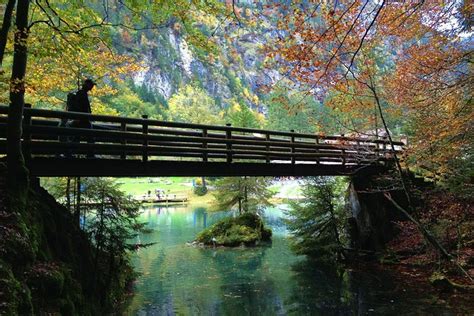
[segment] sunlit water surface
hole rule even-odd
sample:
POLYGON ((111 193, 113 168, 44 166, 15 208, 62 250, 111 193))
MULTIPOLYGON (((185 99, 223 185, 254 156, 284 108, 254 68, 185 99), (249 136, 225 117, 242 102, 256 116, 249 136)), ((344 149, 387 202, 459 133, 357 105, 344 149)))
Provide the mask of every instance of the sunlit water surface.
POLYGON ((416 289, 395 282, 393 277, 386 272, 366 272, 337 269, 309 262, 304 257, 294 255, 289 248, 288 233, 282 220, 284 206, 266 209, 264 220, 273 230, 272 246, 249 248, 223 249, 202 249, 186 245, 204 228, 229 215, 229 212, 209 213, 203 208, 180 207, 148 207, 143 210, 142 220, 147 222, 154 232, 142 235, 136 240, 143 243, 158 242, 153 246, 139 251, 133 258, 135 269, 142 274, 137 280, 134 295, 127 310, 128 315, 335 315, 351 315, 382 314, 387 315, 452 314, 448 307, 436 306, 432 297, 416 289))

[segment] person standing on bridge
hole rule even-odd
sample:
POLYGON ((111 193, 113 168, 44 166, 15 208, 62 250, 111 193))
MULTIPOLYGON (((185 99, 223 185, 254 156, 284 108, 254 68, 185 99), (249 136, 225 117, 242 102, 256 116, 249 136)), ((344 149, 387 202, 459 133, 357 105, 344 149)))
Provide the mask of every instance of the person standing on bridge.
MULTIPOLYGON (((92 90, 96 84, 92 79, 88 78, 83 83, 81 88, 75 93, 74 97, 71 97, 71 104, 68 105, 68 111, 80 112, 90 114, 92 113, 89 99, 88 92, 92 90)), ((74 128, 79 128, 92 129, 92 124, 88 118, 82 118, 78 120, 73 120, 68 126, 74 128)), ((93 144, 94 140, 92 136, 87 136, 86 139, 89 144, 93 144)), ((87 158, 93 158, 95 157, 92 150, 88 150, 87 158)), ((81 137, 75 137, 72 141, 79 142, 81 137)), ((68 95, 68 103, 70 98, 68 95)))

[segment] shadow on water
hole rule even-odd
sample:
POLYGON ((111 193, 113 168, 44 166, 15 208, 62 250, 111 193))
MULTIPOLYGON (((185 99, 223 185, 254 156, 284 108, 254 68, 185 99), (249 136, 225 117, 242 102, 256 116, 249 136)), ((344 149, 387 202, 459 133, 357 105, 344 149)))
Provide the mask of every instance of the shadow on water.
POLYGON ((158 242, 154 246, 139 251, 133 258, 134 267, 142 274, 137 280, 134 294, 127 312, 130 315, 319 315, 355 315, 378 314, 388 315, 451 314, 447 308, 433 305, 434 300, 427 294, 401 283, 388 272, 362 268, 354 270, 314 262, 293 254, 289 248, 286 229, 281 219, 283 215, 281 207, 265 210, 264 221, 274 230, 273 241, 270 246, 250 248, 199 248, 187 246, 186 242, 193 240, 200 231, 224 217, 229 216, 229 212, 208 213, 205 208, 188 209, 183 207, 149 207, 143 210, 142 218, 154 232, 139 236, 141 242, 158 242))
POLYGON ((437 298, 421 288, 409 283, 409 280, 401 280, 396 276, 394 271, 380 270, 378 268, 365 266, 354 269, 321 263, 309 260, 305 260, 294 264, 291 268, 295 273, 293 277, 297 286, 293 288, 290 297, 286 303, 288 313, 299 315, 303 314, 320 315, 368 315, 372 314, 389 315, 458 315, 451 311, 449 307, 437 303, 437 298))

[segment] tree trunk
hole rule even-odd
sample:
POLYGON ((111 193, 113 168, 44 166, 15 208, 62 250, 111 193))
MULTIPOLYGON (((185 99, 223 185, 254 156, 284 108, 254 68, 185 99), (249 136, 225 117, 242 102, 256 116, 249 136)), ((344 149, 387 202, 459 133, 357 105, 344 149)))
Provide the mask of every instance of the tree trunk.
POLYGON ((244 180, 244 212, 248 212, 249 211, 248 200, 248 187, 247 178, 245 175, 244 180))
MULTIPOLYGON (((73 190, 72 200, 74 204, 74 206, 75 206, 77 202, 76 201, 77 192, 76 188, 77 188, 76 184, 77 182, 77 178, 74 178, 74 185, 72 186, 73 190)), ((71 210, 72 212, 72 209, 71 210)))
POLYGON ((384 195, 393 205, 407 217, 410 221, 416 225, 418 229, 422 234, 425 239, 442 255, 442 257, 448 260, 454 264, 471 282, 474 282, 473 278, 470 275, 455 259, 429 231, 416 219, 408 212, 403 208, 392 198, 390 193, 386 192, 384 195))
POLYGON ((338 246, 337 255, 337 260, 339 261, 342 259, 341 256, 342 243, 341 243, 340 239, 337 225, 337 221, 334 212, 334 206, 332 200, 329 201, 330 205, 329 210, 335 238, 338 246))
POLYGON ((9 188, 11 195, 16 202, 18 207, 24 206, 26 202, 26 196, 29 184, 28 180, 29 176, 22 152, 21 140, 25 87, 25 77, 27 61, 27 57, 28 19, 29 0, 18 0, 16 14, 16 29, 14 43, 14 53, 10 86, 10 103, 8 115, 7 150, 7 160, 9 188))
POLYGON ((207 184, 206 183, 205 177, 201 177, 202 183, 202 187, 205 188, 206 188, 207 184))
POLYGON ((105 216, 104 211, 105 200, 103 192, 102 191, 102 195, 101 204, 98 209, 98 216, 100 217, 100 221, 95 235, 96 247, 96 251, 94 261, 94 270, 93 268, 94 276, 94 286, 96 290, 98 289, 99 271, 98 267, 100 255, 102 254, 103 240, 104 236, 103 235, 103 231, 105 227, 104 218, 105 216))
POLYGON ((71 205, 70 192, 71 178, 69 177, 67 177, 66 190, 66 205, 69 212, 71 212, 71 205))
POLYGON ((76 185, 77 199, 75 205, 74 215, 74 219, 78 226, 79 228, 80 226, 80 219, 81 201, 81 184, 80 177, 77 177, 76 180, 76 185))
POLYGON ((406 197, 409 208, 411 209, 412 205, 410 195, 404 178, 403 171, 396 153, 391 134, 388 128, 382 109, 381 103, 375 86, 373 83, 371 77, 371 85, 366 84, 372 92, 376 103, 383 126, 389 140, 390 145, 392 150, 397 169, 400 179, 401 184, 406 197))
POLYGON ((6 5, 4 14, 2 27, 0 30, 0 70, 3 63, 3 59, 6 45, 7 44, 8 34, 11 24, 13 10, 16 2, 16 0, 9 0, 7 4, 6 5))

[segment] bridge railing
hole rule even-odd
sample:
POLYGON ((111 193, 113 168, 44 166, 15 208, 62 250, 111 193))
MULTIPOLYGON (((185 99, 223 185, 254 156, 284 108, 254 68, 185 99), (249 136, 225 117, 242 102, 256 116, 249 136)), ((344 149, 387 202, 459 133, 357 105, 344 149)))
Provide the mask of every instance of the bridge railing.
MULTIPOLYGON (((39 109, 25 108, 22 140, 26 158, 72 156, 78 158, 91 153, 100 158, 116 159, 153 160, 184 160, 210 162, 252 162, 297 164, 301 163, 351 165, 368 165, 382 163, 392 160, 394 154, 387 139, 375 139, 296 133, 292 131, 284 132, 226 126, 218 126, 153 120, 146 117, 134 118, 39 109), (85 120, 93 122, 93 129, 68 127, 65 122, 85 120)), ((6 132, 8 107, 0 105, 0 154, 6 154, 6 132)), ((401 151, 404 143, 395 141, 395 152, 401 151)))

